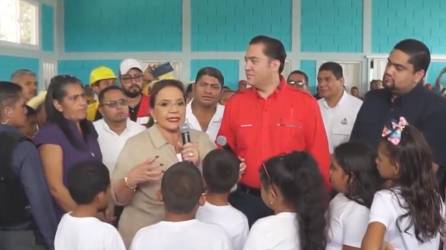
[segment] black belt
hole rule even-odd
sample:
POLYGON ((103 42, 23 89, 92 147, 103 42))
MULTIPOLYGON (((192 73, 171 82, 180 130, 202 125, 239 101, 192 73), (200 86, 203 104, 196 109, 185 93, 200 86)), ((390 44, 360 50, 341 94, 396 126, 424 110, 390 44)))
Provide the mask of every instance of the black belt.
POLYGON ((260 189, 256 188, 252 188, 246 185, 239 183, 238 186, 238 190, 243 191, 241 192, 249 194, 251 195, 260 197, 260 189))

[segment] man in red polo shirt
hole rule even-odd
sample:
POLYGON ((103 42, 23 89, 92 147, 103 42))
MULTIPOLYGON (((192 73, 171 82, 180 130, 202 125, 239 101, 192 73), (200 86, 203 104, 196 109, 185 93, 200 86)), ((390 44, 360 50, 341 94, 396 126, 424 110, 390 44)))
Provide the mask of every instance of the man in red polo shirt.
POLYGON ((231 197, 231 204, 247 215, 250 224, 259 218, 269 215, 271 211, 262 202, 259 191, 260 185, 259 168, 264 161, 274 156, 297 150, 310 152, 318 164, 322 175, 328 186, 328 174, 329 158, 328 145, 323 123, 318 105, 314 98, 304 91, 288 86, 285 79, 280 75, 284 67, 286 53, 282 43, 276 39, 265 36, 257 36, 251 40, 245 55, 245 70, 247 82, 254 87, 236 93, 226 104, 225 110, 219 134, 225 137, 228 144, 238 157, 243 158, 246 162, 247 167, 242 177, 237 190, 231 197))

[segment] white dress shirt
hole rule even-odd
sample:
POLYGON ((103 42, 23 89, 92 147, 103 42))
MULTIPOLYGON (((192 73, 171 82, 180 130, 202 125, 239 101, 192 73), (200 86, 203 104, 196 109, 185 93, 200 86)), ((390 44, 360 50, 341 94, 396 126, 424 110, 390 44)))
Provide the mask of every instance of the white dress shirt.
POLYGON ((215 141, 220 128, 223 116, 224 110, 224 106, 220 104, 217 104, 216 112, 214 114, 209 123, 208 127, 206 131, 203 131, 199 122, 195 115, 193 114, 192 109, 192 100, 187 104, 186 109, 186 121, 188 124, 190 128, 197 130, 202 131, 208 134, 211 140, 211 141, 215 141))
POLYGON ((114 168, 116 164, 117 159, 127 140, 131 137, 145 130, 145 127, 134 122, 129 119, 127 119, 126 129, 119 135, 114 132, 103 119, 101 119, 94 122, 93 124, 98 134, 98 141, 102 154, 103 162, 107 167, 112 174, 114 168))
POLYGON ((321 112, 327 136, 329 147, 329 152, 333 153, 335 147, 349 140, 358 112, 362 105, 362 100, 351 95, 344 91, 344 92, 341 98, 338 102, 335 107, 330 107, 324 97, 318 101, 321 112))

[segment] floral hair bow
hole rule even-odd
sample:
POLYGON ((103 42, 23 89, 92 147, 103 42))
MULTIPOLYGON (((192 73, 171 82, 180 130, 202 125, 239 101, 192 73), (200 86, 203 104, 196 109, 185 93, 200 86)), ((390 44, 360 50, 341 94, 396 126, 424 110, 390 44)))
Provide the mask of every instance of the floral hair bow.
POLYGON ((407 120, 403 117, 401 115, 398 122, 395 121, 397 120, 392 120, 388 125, 383 128, 382 134, 381 136, 386 139, 390 142, 395 145, 397 145, 400 143, 401 137, 402 132, 404 129, 408 124, 407 120))

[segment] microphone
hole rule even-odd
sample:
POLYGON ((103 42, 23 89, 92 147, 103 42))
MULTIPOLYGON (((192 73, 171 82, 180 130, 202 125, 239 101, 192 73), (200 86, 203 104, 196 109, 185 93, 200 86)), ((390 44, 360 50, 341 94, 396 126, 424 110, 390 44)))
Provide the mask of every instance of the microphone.
POLYGON ((186 123, 185 123, 180 126, 180 129, 182 140, 183 145, 187 143, 189 143, 191 142, 190 135, 190 129, 188 124, 186 123))
POLYGON ((221 135, 220 135, 218 136, 217 136, 216 140, 216 144, 222 148, 223 149, 230 152, 235 155, 236 155, 234 151, 232 149, 227 142, 227 138, 225 136, 221 135))

